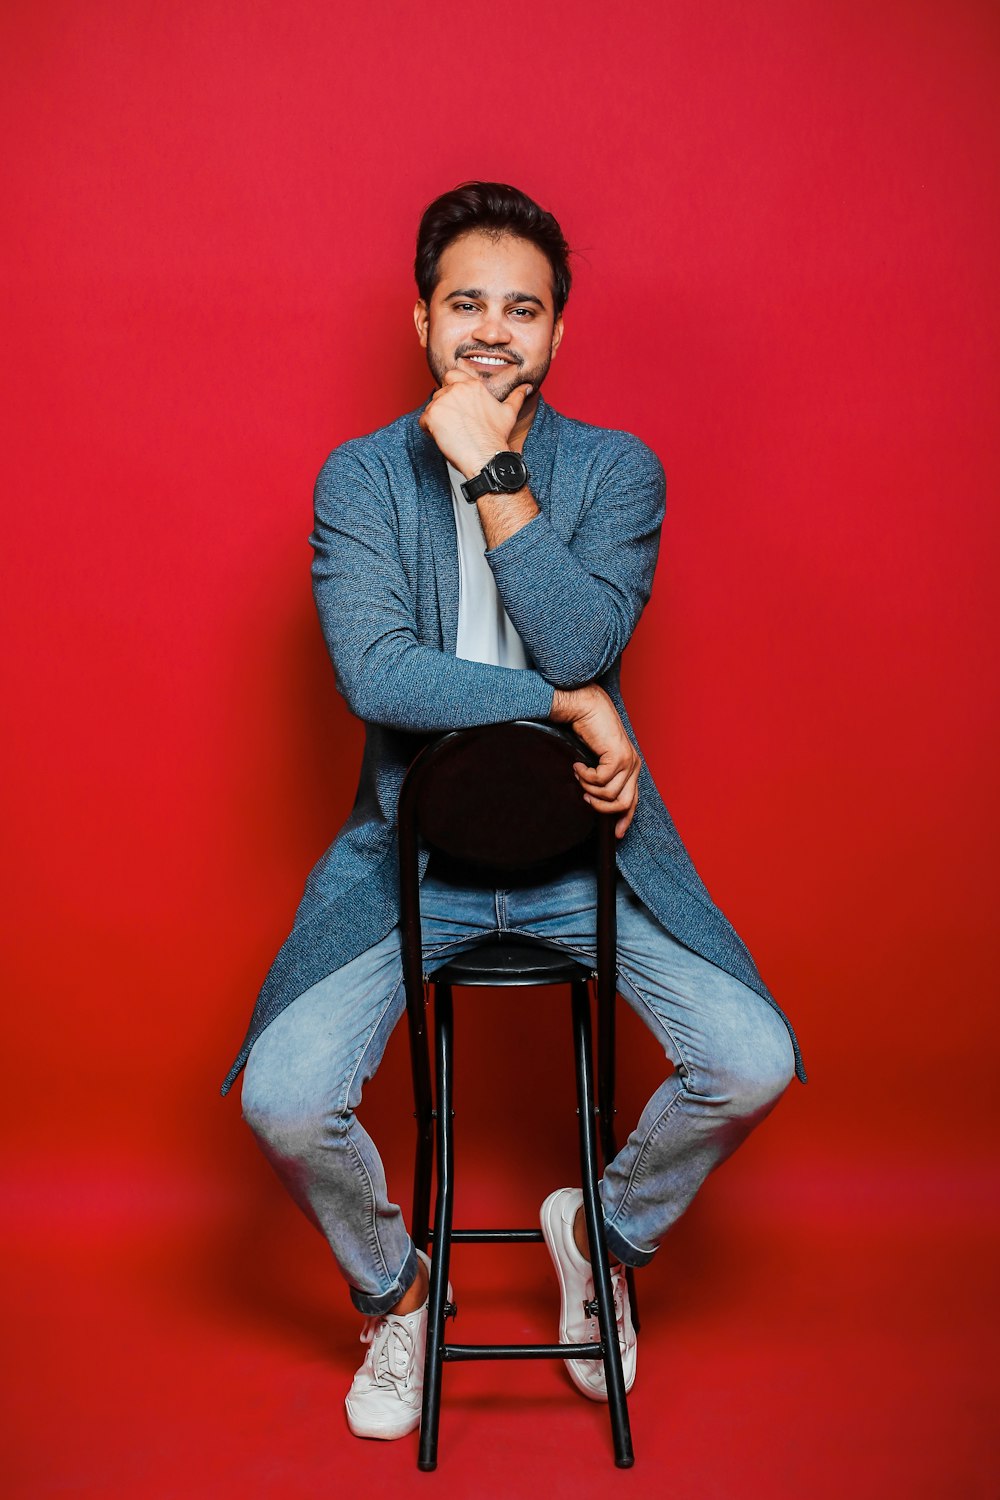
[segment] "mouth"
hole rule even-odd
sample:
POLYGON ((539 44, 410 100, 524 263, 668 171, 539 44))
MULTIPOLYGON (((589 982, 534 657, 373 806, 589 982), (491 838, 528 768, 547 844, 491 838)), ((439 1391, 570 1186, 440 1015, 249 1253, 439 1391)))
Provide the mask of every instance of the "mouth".
POLYGON ((479 371, 490 373, 500 369, 513 366, 516 362, 505 357, 475 353, 459 356, 463 361, 470 364, 479 371))

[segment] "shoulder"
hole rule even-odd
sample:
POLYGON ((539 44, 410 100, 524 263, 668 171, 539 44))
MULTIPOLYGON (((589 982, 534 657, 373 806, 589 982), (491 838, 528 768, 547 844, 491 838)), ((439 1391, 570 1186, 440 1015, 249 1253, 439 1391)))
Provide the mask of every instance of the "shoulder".
POLYGON ((640 483, 665 489, 664 467, 655 452, 637 436, 627 431, 599 426, 563 415, 548 406, 547 418, 553 425, 553 433, 561 462, 592 472, 597 469, 605 479, 612 478, 631 484, 640 483))
POLYGON ((413 435, 420 432, 417 423, 421 407, 370 433, 345 440, 330 453, 320 472, 320 478, 327 472, 374 470, 380 472, 407 464, 412 464, 413 435))
POLYGON ((372 432, 346 440, 332 450, 317 476, 317 494, 329 494, 345 484, 358 485, 373 484, 381 492, 412 479, 415 465, 417 441, 421 435, 417 422, 421 407, 372 432))

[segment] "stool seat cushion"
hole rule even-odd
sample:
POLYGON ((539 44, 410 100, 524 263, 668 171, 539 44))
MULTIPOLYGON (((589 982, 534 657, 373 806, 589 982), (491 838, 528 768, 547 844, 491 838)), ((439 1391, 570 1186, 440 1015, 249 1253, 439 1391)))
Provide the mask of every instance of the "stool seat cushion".
POLYGON ((432 975, 434 982, 470 986, 504 986, 554 984, 590 979, 594 965, 574 959, 558 948, 529 937, 495 934, 451 959, 432 975))

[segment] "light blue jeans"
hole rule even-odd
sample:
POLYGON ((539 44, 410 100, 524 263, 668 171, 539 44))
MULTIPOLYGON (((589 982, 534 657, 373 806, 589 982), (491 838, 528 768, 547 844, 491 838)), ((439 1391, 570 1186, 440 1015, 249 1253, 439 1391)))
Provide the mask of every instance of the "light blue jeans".
MULTIPOLYGON (((707 1176, 771 1109, 793 1076, 793 1054, 785 1022, 765 1001, 739 981, 673 940, 620 879, 618 890, 618 990, 656 1037, 674 1068, 650 1100, 624 1146, 607 1168, 600 1188, 610 1253, 633 1267, 646 1263, 707 1176)), ((391 1031, 405 1012, 399 931, 385 939, 306 991, 273 1020, 250 1052, 243 1085, 243 1113, 288 1189, 327 1239, 357 1308, 368 1315, 387 1311, 416 1278, 417 1259, 399 1207, 389 1199, 382 1163, 373 1142, 355 1117, 364 1085, 376 1072, 391 1031)), ((420 889, 426 973, 473 941, 493 931, 524 933, 554 941, 574 954, 593 960, 596 895, 594 874, 574 871, 542 885, 501 890, 456 886, 429 873, 420 889)))

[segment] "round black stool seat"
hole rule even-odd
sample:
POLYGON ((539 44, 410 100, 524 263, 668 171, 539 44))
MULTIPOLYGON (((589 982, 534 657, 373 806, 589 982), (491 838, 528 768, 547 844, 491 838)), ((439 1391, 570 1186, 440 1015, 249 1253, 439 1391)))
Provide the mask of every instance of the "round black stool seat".
POLYGON ((573 958, 562 950, 534 938, 497 933, 480 942, 475 947, 455 956, 431 976, 435 982, 466 986, 557 984, 589 979, 593 973, 593 965, 573 958))

